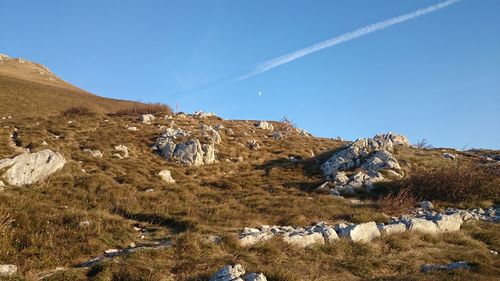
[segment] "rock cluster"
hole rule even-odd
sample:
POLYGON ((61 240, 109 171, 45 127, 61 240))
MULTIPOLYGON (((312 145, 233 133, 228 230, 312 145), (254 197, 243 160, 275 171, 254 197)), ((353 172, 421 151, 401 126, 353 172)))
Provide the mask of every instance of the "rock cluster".
POLYGON ((332 190, 333 194, 338 195, 345 193, 354 193, 355 190, 363 187, 370 190, 375 183, 385 180, 385 178, 380 171, 384 171, 392 177, 399 178, 403 176, 403 172, 399 163, 392 153, 395 145, 409 146, 409 140, 404 136, 390 133, 377 135, 373 138, 369 138, 359 139, 332 155, 321 167, 325 176, 330 180, 334 182, 335 186, 332 190), (356 173, 349 173, 350 170, 359 169, 356 173))
POLYGON ((163 132, 157 140, 153 148, 159 152, 162 157, 169 161, 174 161, 187 166, 198 166, 215 162, 215 147, 213 142, 209 144, 201 144, 197 137, 190 140, 177 143, 178 138, 190 136, 190 134, 180 129, 169 128, 163 132))
POLYGON ((249 273, 245 274, 246 272, 244 268, 239 263, 233 266, 227 265, 217 271, 208 281, 267 281, 267 278, 261 272, 260 274, 254 273, 249 273))
POLYGON ((448 153, 444 153, 442 154, 443 158, 445 158, 451 160, 455 160, 457 159, 457 155, 455 154, 448 153))
POLYGON ((31 153, 27 152, 19 155, 11 159, 9 158, 0 160, 0 170, 7 168, 3 176, 8 184, 20 186, 32 184, 44 179, 56 172, 64 167, 66 161, 62 155, 49 149, 46 149, 36 153, 31 153))
POLYGON ((256 127, 264 130, 268 130, 270 131, 274 130, 274 128, 272 124, 266 121, 260 121, 255 124, 256 127))
POLYGON ((201 111, 202 110, 199 110, 195 112, 191 115, 194 117, 202 118, 211 117, 216 117, 218 116, 214 113, 201 111))
POLYGON ((245 228, 241 233, 239 237, 239 241, 242 246, 248 246, 277 237, 281 237, 286 242, 302 247, 306 247, 315 244, 320 244, 331 243, 340 238, 345 238, 354 242, 366 243, 382 235, 391 235, 408 231, 414 231, 425 233, 433 234, 459 231, 464 221, 473 220, 479 220, 500 221, 500 207, 491 208, 486 211, 482 210, 484 214, 480 216, 478 209, 467 210, 447 209, 442 213, 419 208, 416 215, 410 216, 406 215, 399 218, 392 218, 388 224, 370 222, 358 224, 346 223, 331 225, 321 222, 306 228, 287 226, 270 226, 264 225, 259 228, 245 228))

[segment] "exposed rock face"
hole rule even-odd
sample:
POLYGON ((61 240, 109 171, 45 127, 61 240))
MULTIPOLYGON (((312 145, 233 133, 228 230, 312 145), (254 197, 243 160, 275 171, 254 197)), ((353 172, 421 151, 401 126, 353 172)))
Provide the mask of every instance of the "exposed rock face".
POLYGON ((171 173, 169 170, 163 170, 159 172, 159 175, 163 181, 173 184, 177 182, 172 178, 171 173))
POLYGON ((154 115, 150 114, 145 114, 141 116, 141 119, 140 117, 142 123, 147 124, 151 124, 151 122, 152 122, 156 119, 154 115))
POLYGON ((6 277, 15 275, 17 273, 18 269, 16 265, 4 264, 5 265, 0 265, 0 277, 6 277))
POLYGON ((216 161, 215 156, 215 147, 213 142, 210 144, 201 144, 199 140, 196 138, 183 142, 177 143, 176 140, 177 138, 189 136, 190 134, 180 129, 175 129, 169 128, 163 132, 161 136, 157 139, 153 148, 159 151, 160 155, 169 161, 174 161, 189 166, 197 166, 212 163, 216 161))
POLYGON ((398 145, 409 146, 408 139, 404 136, 391 133, 380 134, 370 139, 359 139, 331 156, 321 167, 325 176, 335 182, 335 187, 332 191, 333 194, 338 195, 342 193, 353 193, 355 189, 366 187, 369 191, 374 183, 385 180, 383 175, 379 171, 384 170, 396 178, 402 177, 403 173, 397 160, 392 153, 394 145, 398 145), (361 168, 361 171, 347 177, 346 171, 361 168))
POLYGON ((260 121, 256 123, 256 127, 264 130, 270 130, 270 131, 274 130, 274 128, 272 124, 266 121, 260 121))
POLYGON ((381 236, 380 232, 375 222, 367 222, 369 223, 364 223, 356 225, 349 226, 341 231, 341 236, 343 236, 354 242, 360 242, 364 243, 369 242, 377 237, 381 236))
POLYGON ((0 170, 7 168, 3 176, 7 183, 20 186, 32 184, 46 178, 64 167, 66 161, 62 155, 51 150, 46 149, 36 153, 31 153, 27 152, 19 155, 11 159, 8 158, 0 160, 0 170))
POLYGON ((261 273, 260 274, 254 273, 249 273, 245 275, 245 269, 239 264, 233 265, 235 266, 227 265, 216 272, 208 281, 267 281, 266 277, 261 273))

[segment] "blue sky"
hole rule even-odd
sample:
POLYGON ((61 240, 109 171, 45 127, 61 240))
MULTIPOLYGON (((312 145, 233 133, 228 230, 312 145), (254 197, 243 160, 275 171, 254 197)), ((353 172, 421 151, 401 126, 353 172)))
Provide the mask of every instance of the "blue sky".
POLYGON ((308 1, 282 0, 154 1, 150 0, 12 1, 0 0, 0 52, 15 57, 22 57, 45 64, 62 78, 89 91, 103 96, 152 102, 164 102, 187 112, 199 109, 215 112, 227 119, 263 119, 278 120, 286 115, 298 125, 319 136, 353 139, 372 136, 380 132, 393 131, 406 134, 413 143, 424 138, 435 146, 500 148, 500 0, 464 0, 438 11, 315 53, 245 80, 234 80, 260 63, 370 24, 417 10, 441 2, 434 0, 405 1, 397 0, 308 1))

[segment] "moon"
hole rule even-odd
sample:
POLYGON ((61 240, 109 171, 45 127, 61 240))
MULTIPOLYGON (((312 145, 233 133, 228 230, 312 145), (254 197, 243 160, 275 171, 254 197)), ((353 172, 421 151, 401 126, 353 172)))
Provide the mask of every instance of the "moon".
POLYGON ((262 96, 262 92, 260 90, 258 93, 258 96, 262 96))

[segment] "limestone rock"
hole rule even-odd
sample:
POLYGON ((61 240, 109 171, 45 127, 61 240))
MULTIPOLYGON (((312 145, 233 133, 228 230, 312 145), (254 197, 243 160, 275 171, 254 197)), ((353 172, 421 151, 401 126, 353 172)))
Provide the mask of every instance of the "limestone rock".
POLYGON ((159 172, 159 175, 163 181, 173 184, 177 182, 172 178, 171 173, 169 170, 163 170, 159 172))
POLYGON ((420 207, 425 210, 432 210, 434 207, 432 203, 433 202, 427 201, 423 201, 420 203, 420 207))
POLYGON ((437 233, 438 230, 436 225, 434 222, 421 218, 413 218, 407 221, 406 222, 406 223, 408 230, 412 231, 416 231, 424 233, 433 234, 437 233))
POLYGON ((270 131, 274 130, 274 128, 272 124, 266 121, 260 121, 256 123, 256 127, 264 130, 268 130, 270 131))
POLYGON ((373 153, 370 156, 362 165, 361 167, 366 170, 373 170, 378 171, 384 169, 397 170, 397 171, 401 170, 399 163, 393 155, 388 151, 378 150, 373 153))
POLYGON ((150 114, 143 114, 140 119, 142 123, 147 124, 151 124, 151 122, 152 122, 156 119, 154 115, 150 114))
POLYGON ((248 143, 249 148, 252 150, 259 150, 260 148, 260 146, 256 140, 250 140, 248 143))
POLYGON ((382 235, 390 235, 404 232, 408 229, 406 229, 406 225, 402 223, 393 223, 395 224, 391 224, 383 225, 384 224, 378 225, 379 231, 380 231, 382 235))
POLYGON ((225 266, 216 272, 209 280, 210 281, 245 281, 241 278, 245 273, 245 269, 239 264, 237 264, 233 266, 229 265, 225 266))
POLYGON ((447 159, 454 160, 458 159, 457 158, 457 155, 455 154, 447 153, 443 153, 442 156, 447 159))
POLYGON ((0 170, 7 168, 3 176, 7 183, 20 186, 32 184, 46 178, 64 167, 66 161, 62 155, 49 149, 46 149, 36 153, 31 153, 27 152, 19 155, 11 159, 8 158, 0 160, 0 170))
POLYGON ((0 277, 6 277, 15 275, 17 273, 18 269, 16 265, 7 264, 3 264, 1 265, 0 266, 0 277))
POLYGON ((437 225, 438 231, 443 232, 448 232, 459 231, 463 222, 462 216, 458 213, 450 215, 439 215, 434 218, 434 223, 437 225))
POLYGON ((96 158, 101 158, 103 157, 103 153, 99 150, 95 150, 86 148, 87 149, 83 149, 83 152, 88 153, 93 157, 96 158))
POLYGON ((350 226, 342 230, 341 235, 346 237, 350 240, 354 242, 359 242, 364 243, 369 242, 374 239, 381 236, 380 232, 375 222, 367 222, 369 223, 364 223, 350 226))
POLYGON ((122 159, 123 158, 128 158, 129 156, 129 148, 127 146, 123 145, 118 145, 113 148, 119 153, 117 153, 113 154, 114 157, 122 159))
POLYGON ((425 273, 429 273, 439 271, 447 271, 461 269, 469 269, 472 267, 470 263, 463 261, 458 261, 460 262, 456 262, 445 265, 435 264, 426 264, 422 266, 421 271, 425 273))
POLYGON ((201 111, 202 110, 199 110, 193 113, 193 117, 203 118, 210 117, 216 117, 218 116, 214 113, 201 111))
POLYGON ((288 234, 283 237, 284 241, 288 243, 293 244, 300 247, 306 247, 310 246, 314 244, 323 244, 326 242, 325 241, 322 234, 318 232, 293 232, 288 234))
POLYGON ((260 274, 254 273, 249 273, 244 276, 244 281, 267 281, 267 279, 265 275, 261 273, 260 274))

